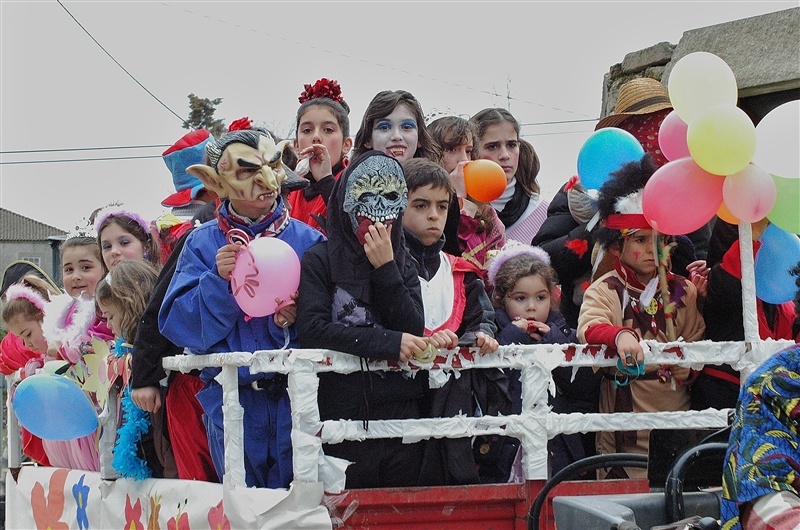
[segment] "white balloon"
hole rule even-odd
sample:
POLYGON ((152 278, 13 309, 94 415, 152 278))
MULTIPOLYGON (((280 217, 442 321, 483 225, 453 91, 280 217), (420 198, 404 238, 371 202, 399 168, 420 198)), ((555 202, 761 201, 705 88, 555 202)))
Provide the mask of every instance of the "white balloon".
POLYGON ((684 122, 688 124, 697 116, 712 107, 721 104, 736 105, 738 97, 738 89, 734 74, 730 67, 723 59, 709 52, 694 52, 687 55, 678 60, 669 75, 668 86, 669 97, 675 111, 684 122))
POLYGON ((795 100, 780 105, 768 113, 759 123, 756 127, 756 135, 757 143, 753 161, 757 165, 771 174, 786 178, 800 178, 800 100, 795 100))

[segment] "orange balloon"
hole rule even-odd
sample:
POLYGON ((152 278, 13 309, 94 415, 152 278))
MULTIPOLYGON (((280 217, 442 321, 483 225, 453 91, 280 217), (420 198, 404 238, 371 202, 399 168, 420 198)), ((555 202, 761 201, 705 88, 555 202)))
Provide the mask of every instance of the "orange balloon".
POLYGON ((738 225, 739 219, 734 216, 730 211, 724 201, 720 206, 716 214, 719 218, 731 224, 738 225))
POLYGON ((480 202, 490 202, 500 197, 506 188, 507 182, 505 173, 500 165, 493 161, 485 159, 470 161, 464 168, 464 175, 466 191, 469 196, 480 202))

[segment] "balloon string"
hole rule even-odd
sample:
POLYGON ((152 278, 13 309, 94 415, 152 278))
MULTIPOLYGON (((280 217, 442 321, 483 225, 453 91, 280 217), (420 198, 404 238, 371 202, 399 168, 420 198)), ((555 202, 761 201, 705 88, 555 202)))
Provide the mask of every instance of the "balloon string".
POLYGON ((285 340, 283 345, 281 349, 287 349, 290 341, 290 332, 287 326, 286 328, 283 328, 284 338, 285 340))

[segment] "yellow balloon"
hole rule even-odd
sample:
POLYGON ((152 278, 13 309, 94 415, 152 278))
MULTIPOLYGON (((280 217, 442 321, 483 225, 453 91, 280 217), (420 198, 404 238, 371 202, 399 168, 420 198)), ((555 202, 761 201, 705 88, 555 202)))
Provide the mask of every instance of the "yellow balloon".
POLYGON ((756 149, 756 135, 755 126, 745 112, 733 105, 717 105, 700 114, 689 123, 687 131, 687 143, 691 156, 701 168, 710 173, 723 176, 740 172, 751 162, 756 149))

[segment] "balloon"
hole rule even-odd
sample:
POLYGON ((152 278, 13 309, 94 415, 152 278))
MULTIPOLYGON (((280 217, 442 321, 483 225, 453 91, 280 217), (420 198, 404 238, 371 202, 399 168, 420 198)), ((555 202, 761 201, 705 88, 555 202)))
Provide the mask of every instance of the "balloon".
POLYGON ((485 159, 471 161, 464 166, 464 177, 467 194, 478 201, 485 202, 490 202, 495 200, 500 197, 505 190, 507 185, 507 181, 505 173, 503 169, 500 165, 493 161, 485 159))
POLYGON ((800 156, 798 156, 798 147, 800 143, 800 100, 795 100, 780 105, 769 112, 756 126, 757 148, 752 161, 764 169, 769 173, 787 178, 800 178, 800 156))
POLYGON ((577 161, 577 170, 582 184, 588 189, 599 189, 608 178, 611 173, 617 171, 626 163, 640 160, 644 154, 644 149, 633 135, 621 129, 610 127, 597 130, 589 137, 580 150, 577 161))
POLYGON ((777 190, 777 196, 775 204, 770 212, 767 216, 768 220, 787 232, 796 234, 800 234, 800 191, 800 179, 792 178, 784 178, 773 175, 771 175, 777 190))
POLYGON ((731 224, 738 225, 739 221, 730 211, 727 207, 724 201, 720 206, 716 214, 722 220, 731 224))
POLYGON ((700 114, 689 123, 687 134, 687 144, 692 157, 700 167, 712 174, 721 175, 730 175, 743 170, 753 158, 756 146, 756 133, 753 123, 744 111, 732 105, 717 105, 700 114))
POLYGON ((231 289, 240 308, 250 317, 260 317, 276 313, 279 308, 276 298, 289 302, 292 296, 298 289, 300 277, 300 261, 294 249, 284 241, 275 237, 261 237, 252 241, 238 252, 231 278, 231 289))
POLYGON ((753 164, 749 164, 741 172, 727 176, 724 180, 723 191, 724 203, 732 214, 740 220, 751 223, 763 219, 772 208, 775 203, 777 193, 775 184, 771 176, 761 168, 753 164))
POLYGON ((659 147, 667 160, 670 161, 690 156, 690 154, 687 143, 687 133, 688 125, 682 121, 676 111, 673 110, 665 117, 660 126, 658 134, 658 141, 659 147))
POLYGON ((68 440, 89 435, 98 428, 98 417, 95 409, 88 397, 75 382, 63 376, 46 373, 40 373, 25 378, 17 387, 12 397, 12 401, 19 423, 34 435, 47 440, 68 440))
POLYGON ((687 55, 678 60, 669 75, 668 86, 669 97, 674 109, 683 121, 688 124, 704 111, 718 104, 726 104, 735 106, 738 98, 738 91, 735 77, 732 70, 725 61, 713 54, 706 52, 695 52, 687 55))
POLYGON ((664 234, 675 235, 687 234, 701 227, 709 221, 718 210, 722 202, 722 190, 724 179, 706 172, 696 164, 692 158, 687 157, 669 162, 657 170, 650 178, 644 188, 642 196, 643 214, 653 228, 664 234))
POLYGON ((786 232, 771 223, 765 230, 760 240, 761 246, 755 258, 755 280, 756 296, 763 301, 774 304, 779 304, 793 300, 797 291, 794 277, 789 271, 800 263, 800 239, 797 235, 786 232))

